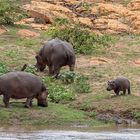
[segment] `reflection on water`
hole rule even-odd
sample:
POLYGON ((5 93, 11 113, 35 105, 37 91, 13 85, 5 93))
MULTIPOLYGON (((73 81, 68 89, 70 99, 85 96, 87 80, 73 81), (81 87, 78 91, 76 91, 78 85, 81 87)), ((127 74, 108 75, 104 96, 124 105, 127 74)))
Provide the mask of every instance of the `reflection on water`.
POLYGON ((7 132, 1 131, 0 134, 0 140, 140 140, 140 129, 123 129, 116 132, 87 132, 69 131, 65 131, 47 130, 41 131, 23 132, 11 132, 13 131, 7 132))

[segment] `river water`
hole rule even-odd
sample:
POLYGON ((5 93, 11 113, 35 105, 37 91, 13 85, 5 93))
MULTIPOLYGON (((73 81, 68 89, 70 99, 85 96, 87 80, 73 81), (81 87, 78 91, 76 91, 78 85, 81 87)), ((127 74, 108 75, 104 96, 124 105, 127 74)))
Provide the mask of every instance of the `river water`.
POLYGON ((76 131, 52 130, 44 130, 36 131, 38 130, 32 131, 21 131, 15 130, 17 131, 12 130, 7 132, 2 130, 0 130, 0 140, 140 140, 140 129, 119 129, 121 130, 109 131, 92 131, 88 132, 76 131))

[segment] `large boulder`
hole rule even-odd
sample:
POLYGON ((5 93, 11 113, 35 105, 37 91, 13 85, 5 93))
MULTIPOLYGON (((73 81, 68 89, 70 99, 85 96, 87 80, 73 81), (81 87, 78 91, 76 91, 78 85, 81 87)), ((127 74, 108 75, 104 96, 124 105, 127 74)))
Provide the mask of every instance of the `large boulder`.
POLYGON ((98 3, 97 6, 94 6, 91 11, 92 14, 98 15, 98 18, 94 20, 94 25, 96 29, 96 26, 99 30, 103 30, 110 33, 125 33, 123 32, 129 33, 140 34, 140 11, 133 11, 129 10, 133 7, 134 10, 138 8, 134 8, 138 6, 140 0, 135 0, 137 4, 136 3, 134 7, 134 1, 133 1, 126 7, 123 6, 119 4, 98 3))
POLYGON ((34 18, 39 18, 43 20, 44 20, 45 23, 53 23, 56 18, 60 17, 68 19, 70 19, 74 17, 75 17, 75 15, 72 11, 65 7, 64 6, 52 4, 47 2, 35 1, 31 1, 31 4, 24 5, 24 7, 23 8, 28 11, 29 15, 34 18))
POLYGON ((140 10, 140 0, 132 0, 128 5, 127 7, 131 10, 140 10))
POLYGON ((102 33, 103 32, 114 34, 123 33, 129 33, 140 34, 140 0, 132 0, 126 7, 112 0, 112 3, 106 2, 106 0, 86 0, 82 1, 76 0, 64 0, 66 1, 60 0, 32 0, 30 4, 27 4, 22 8, 26 9, 31 17, 34 18, 34 23, 29 24, 34 28, 47 30, 48 28, 47 24, 45 23, 50 24, 54 23, 56 18, 65 18, 74 22, 77 23, 84 25, 90 29, 98 30, 102 33))
POLYGON ((40 34, 26 29, 20 29, 17 33, 20 37, 25 38, 37 37, 41 35, 40 34))
POLYGON ((128 32, 128 34, 131 30, 131 28, 125 24, 121 23, 121 22, 116 20, 110 19, 99 18, 99 19, 94 20, 93 24, 94 22, 94 28, 95 28, 99 30, 103 30, 110 33, 116 34, 124 32, 128 32))

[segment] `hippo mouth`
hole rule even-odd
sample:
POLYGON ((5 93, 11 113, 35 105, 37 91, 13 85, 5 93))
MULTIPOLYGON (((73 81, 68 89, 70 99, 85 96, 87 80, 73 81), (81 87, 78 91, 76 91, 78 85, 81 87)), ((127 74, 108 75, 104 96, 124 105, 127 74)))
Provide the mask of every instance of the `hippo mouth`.
POLYGON ((107 91, 111 91, 111 89, 110 88, 106 88, 107 91))

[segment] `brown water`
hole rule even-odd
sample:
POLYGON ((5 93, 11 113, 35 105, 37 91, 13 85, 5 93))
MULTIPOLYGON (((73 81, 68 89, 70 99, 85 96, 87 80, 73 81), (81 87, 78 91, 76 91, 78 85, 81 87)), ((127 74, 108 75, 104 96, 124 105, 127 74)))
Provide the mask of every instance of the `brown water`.
POLYGON ((138 128, 119 128, 111 130, 91 130, 91 129, 88 131, 83 130, 81 128, 73 131, 71 130, 62 130, 54 129, 56 130, 51 129, 41 130, 28 130, 12 129, 6 130, 2 128, 0 130, 0 140, 140 140, 140 129, 138 128))

